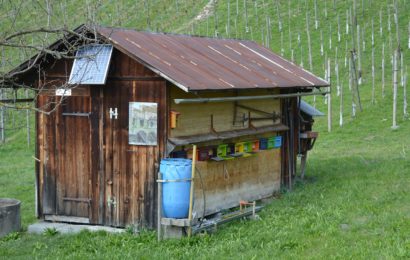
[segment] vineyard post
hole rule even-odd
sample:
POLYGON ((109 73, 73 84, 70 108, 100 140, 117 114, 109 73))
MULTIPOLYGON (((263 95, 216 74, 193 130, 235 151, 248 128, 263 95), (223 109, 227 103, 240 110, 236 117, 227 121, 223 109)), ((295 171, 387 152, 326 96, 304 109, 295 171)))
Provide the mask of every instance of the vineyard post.
POLYGON ((375 66, 374 55, 375 49, 373 45, 372 47, 372 52, 371 61, 372 65, 371 69, 372 73, 372 92, 371 103, 374 104, 375 102, 375 66))
MULTIPOLYGON (((26 117, 27 133, 27 145, 30 146, 30 138, 31 140, 30 135, 30 110, 28 109, 26 109, 26 117)), ((28 89, 25 90, 25 96, 27 100, 29 98, 28 89)))
POLYGON ((329 50, 333 49, 332 48, 332 28, 330 23, 329 28, 329 50))
POLYGON ((324 53, 323 38, 323 33, 321 29, 320 31, 320 52, 322 57, 324 53))
POLYGON ((406 72, 404 78, 403 95, 403 114, 406 119, 408 117, 407 106, 408 105, 407 100, 407 78, 408 80, 407 75, 408 77, 407 70, 407 65, 406 68, 406 72))
POLYGON ((311 40, 310 33, 309 18, 309 14, 307 11, 306 16, 306 29, 308 44, 309 66, 309 70, 312 71, 313 71, 312 57, 311 40))
MULTIPOLYGON (((5 143, 5 108, 4 106, 0 106, 0 141, 3 143, 5 143)), ((0 88, 0 100, 4 99, 3 98, 3 89, 0 88)))
POLYGON ((318 20, 317 11, 317 0, 315 0, 314 3, 314 7, 315 23, 315 28, 317 31, 318 27, 318 23, 319 24, 318 20))
POLYGON ((357 25, 357 51, 358 69, 358 84, 361 85, 362 83, 362 74, 361 59, 360 42, 360 25, 357 25))
POLYGON ((338 41, 340 44, 341 39, 340 24, 340 17, 338 13, 337 17, 337 21, 338 25, 337 23, 338 30, 337 35, 338 33, 338 41))
POLYGON ((382 48, 382 65, 381 63, 382 69, 382 98, 386 97, 385 96, 385 44, 383 41, 382 48))
MULTIPOLYGON (((332 117, 331 94, 329 90, 327 95, 328 111, 328 132, 331 132, 332 128, 332 117)), ((327 70, 328 78, 327 80, 330 85, 331 77, 330 60, 330 58, 329 57, 327 64, 327 70)), ((330 90, 330 86, 328 89, 330 90)))
POLYGON ((397 92, 398 84, 397 80, 398 68, 398 50, 396 49, 394 53, 393 64, 393 106, 392 125, 392 129, 396 129, 398 128, 397 123, 397 92))

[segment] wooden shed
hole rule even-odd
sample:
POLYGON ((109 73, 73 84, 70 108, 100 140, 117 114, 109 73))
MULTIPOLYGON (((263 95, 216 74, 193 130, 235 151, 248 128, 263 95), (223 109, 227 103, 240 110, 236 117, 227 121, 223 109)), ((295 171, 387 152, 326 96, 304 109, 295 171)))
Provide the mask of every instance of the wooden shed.
MULTIPOLYGON (((322 87, 328 86, 327 82, 252 41, 200 37, 144 32, 116 28, 79 26, 75 32, 98 40, 92 43, 85 40, 78 41, 77 35, 69 35, 50 46, 56 50, 68 50, 67 45, 76 41, 77 57, 73 59, 57 58, 48 55, 36 60, 37 65, 16 79, 26 85, 35 86, 39 91, 36 107, 49 113, 36 113, 37 139, 36 154, 37 205, 38 217, 47 220, 123 227, 131 224, 149 227, 155 227, 157 194, 156 179, 161 159, 171 157, 190 157, 192 143, 198 145, 200 162, 196 163, 202 178, 202 184, 195 180, 195 202, 194 213, 197 218, 239 205, 239 200, 255 200, 271 196, 283 185, 289 185, 295 175, 299 140, 300 98, 304 96, 319 93, 322 87), (276 145, 269 144, 275 139, 276 145)), ((19 68, 27 67, 33 60, 23 63, 19 68)))

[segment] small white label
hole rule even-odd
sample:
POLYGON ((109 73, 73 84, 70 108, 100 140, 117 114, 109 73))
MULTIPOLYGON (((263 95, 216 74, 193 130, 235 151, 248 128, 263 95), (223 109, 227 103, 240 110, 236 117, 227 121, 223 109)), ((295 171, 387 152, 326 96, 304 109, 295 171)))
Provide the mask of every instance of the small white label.
POLYGON ((56 89, 56 96, 71 96, 72 94, 72 90, 70 89, 56 89))
POLYGON ((110 119, 118 119, 118 109, 116 108, 112 109, 114 108, 110 108, 110 112, 109 110, 110 115, 110 119))

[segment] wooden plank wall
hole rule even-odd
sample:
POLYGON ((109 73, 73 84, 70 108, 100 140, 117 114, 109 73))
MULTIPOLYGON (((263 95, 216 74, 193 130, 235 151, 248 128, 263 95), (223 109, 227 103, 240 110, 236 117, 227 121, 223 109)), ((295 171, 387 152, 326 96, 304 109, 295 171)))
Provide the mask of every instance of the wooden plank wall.
MULTIPOLYGON (((211 126, 211 115, 213 115, 214 125, 214 129, 217 131, 223 131, 243 129, 248 127, 247 122, 244 126, 238 125, 234 126, 233 123, 235 107, 233 102, 204 103, 198 104, 175 104, 173 99, 178 98, 219 97, 251 95, 265 95, 278 93, 276 91, 258 90, 253 91, 235 92, 222 91, 216 92, 196 93, 198 94, 187 93, 172 85, 171 92, 170 109, 179 112, 177 128, 170 130, 170 137, 186 136, 209 133, 211 126)), ((271 99, 272 100, 260 100, 240 101, 239 104, 265 111, 269 113, 275 112, 280 114, 280 101, 271 99)), ((256 121, 251 123, 256 127, 274 124, 272 120, 267 120, 265 121, 256 121)), ((240 108, 237 108, 237 116, 244 114, 248 118, 248 110, 240 108)), ((252 112, 250 117, 258 117, 265 116, 252 112)))
MULTIPOLYGON (((156 187, 155 182, 160 160, 164 155, 167 132, 167 95, 166 81, 145 67, 118 51, 114 50, 106 85, 102 86, 78 86, 72 90, 73 96, 89 99, 87 107, 91 110, 88 129, 82 129, 78 126, 78 130, 89 130, 91 148, 88 152, 91 164, 90 169, 91 174, 88 181, 82 178, 85 176, 77 176, 73 179, 60 178, 62 185, 57 185, 58 178, 65 175, 65 167, 60 166, 72 163, 69 159, 71 154, 79 151, 78 145, 65 138, 65 143, 56 144, 56 139, 63 126, 60 118, 62 110, 59 106, 50 116, 42 113, 37 114, 38 125, 37 130, 37 156, 40 161, 37 174, 39 181, 39 212, 41 217, 47 214, 71 214, 73 210, 66 208, 57 211, 57 203, 58 188, 73 185, 79 181, 85 181, 90 183, 90 196, 92 200, 89 217, 91 223, 116 226, 124 226, 132 224, 154 227, 156 218, 156 187), (128 145, 128 103, 137 102, 158 102, 158 146, 140 146, 128 145), (109 120, 109 107, 117 107, 119 111, 119 120, 109 120), (108 198, 115 198, 116 206, 108 206, 108 198), (64 158, 58 155, 65 154, 64 158)), ((49 106, 58 99, 55 95, 55 89, 62 85, 68 78, 71 68, 72 61, 61 60, 55 63, 51 63, 37 86, 42 90, 36 105, 49 110, 54 106, 49 106)), ((78 124, 69 120, 67 124, 78 124)))
POLYGON ((205 194, 205 216, 211 214, 218 212, 222 209, 226 209, 238 206, 240 200, 244 200, 253 201, 271 196, 280 191, 281 171, 281 154, 280 149, 274 149, 272 150, 264 150, 251 157, 241 158, 220 162, 198 162, 197 165, 198 172, 195 181, 195 199, 193 212, 198 218, 204 216, 204 192, 205 194))
POLYGON ((105 166, 106 200, 110 197, 115 197, 117 204, 116 208, 106 210, 106 224, 116 226, 125 226, 131 224, 142 226, 154 227, 156 219, 156 176, 161 158, 163 157, 166 144, 167 122, 167 99, 166 82, 151 71, 120 52, 115 50, 110 68, 109 80, 104 88, 104 113, 105 123, 104 128, 105 166), (128 144, 128 128, 129 102, 158 102, 158 146, 137 146, 128 144), (118 121, 109 119, 109 107, 118 107, 119 117, 118 121))
MULTIPOLYGON (((199 162, 197 167, 199 172, 195 181, 195 196, 194 211, 197 217, 202 217, 205 211, 205 216, 239 205, 239 200, 255 200, 271 196, 280 190, 282 165, 281 164, 282 156, 281 149, 274 149, 261 151, 254 156, 246 158, 240 158, 219 162, 211 161, 199 162), (204 208, 204 195, 205 197, 205 209, 204 208)), ((173 86, 171 92, 170 109, 179 112, 177 127, 169 131, 172 137, 211 133, 211 114, 214 119, 213 125, 216 132, 242 129, 249 127, 247 123, 243 126, 233 124, 235 109, 234 102, 207 103, 201 104, 175 104, 173 98, 221 97, 251 95, 265 95, 278 94, 277 90, 272 91, 262 90, 235 92, 228 91, 197 93, 193 94, 187 93, 173 86)), ((270 113, 274 112, 281 116, 280 99, 272 100, 260 100, 240 101, 239 104, 270 113)), ((279 134, 273 132, 255 136, 245 136, 232 139, 224 143, 254 140, 263 137, 269 137, 279 134)), ((251 122, 255 126, 265 126, 281 122, 280 118, 274 122, 270 120, 251 122)), ((248 110, 236 107, 237 114, 248 116, 248 110)), ((199 146, 216 145, 222 141, 217 141, 199 144, 199 146)), ((251 117, 265 117, 267 116, 251 112, 251 117)))

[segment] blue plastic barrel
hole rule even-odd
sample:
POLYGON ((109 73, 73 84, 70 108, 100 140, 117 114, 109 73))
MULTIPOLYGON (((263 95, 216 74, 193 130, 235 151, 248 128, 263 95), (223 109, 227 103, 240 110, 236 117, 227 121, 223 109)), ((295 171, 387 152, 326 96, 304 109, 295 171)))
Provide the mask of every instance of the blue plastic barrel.
POLYGON ((164 180, 162 188, 162 203, 164 216, 168 218, 187 218, 189 210, 190 189, 191 183, 190 179, 191 177, 192 161, 187 159, 177 158, 172 158, 168 159, 162 159, 160 165, 160 171, 162 174, 162 179, 164 180))

